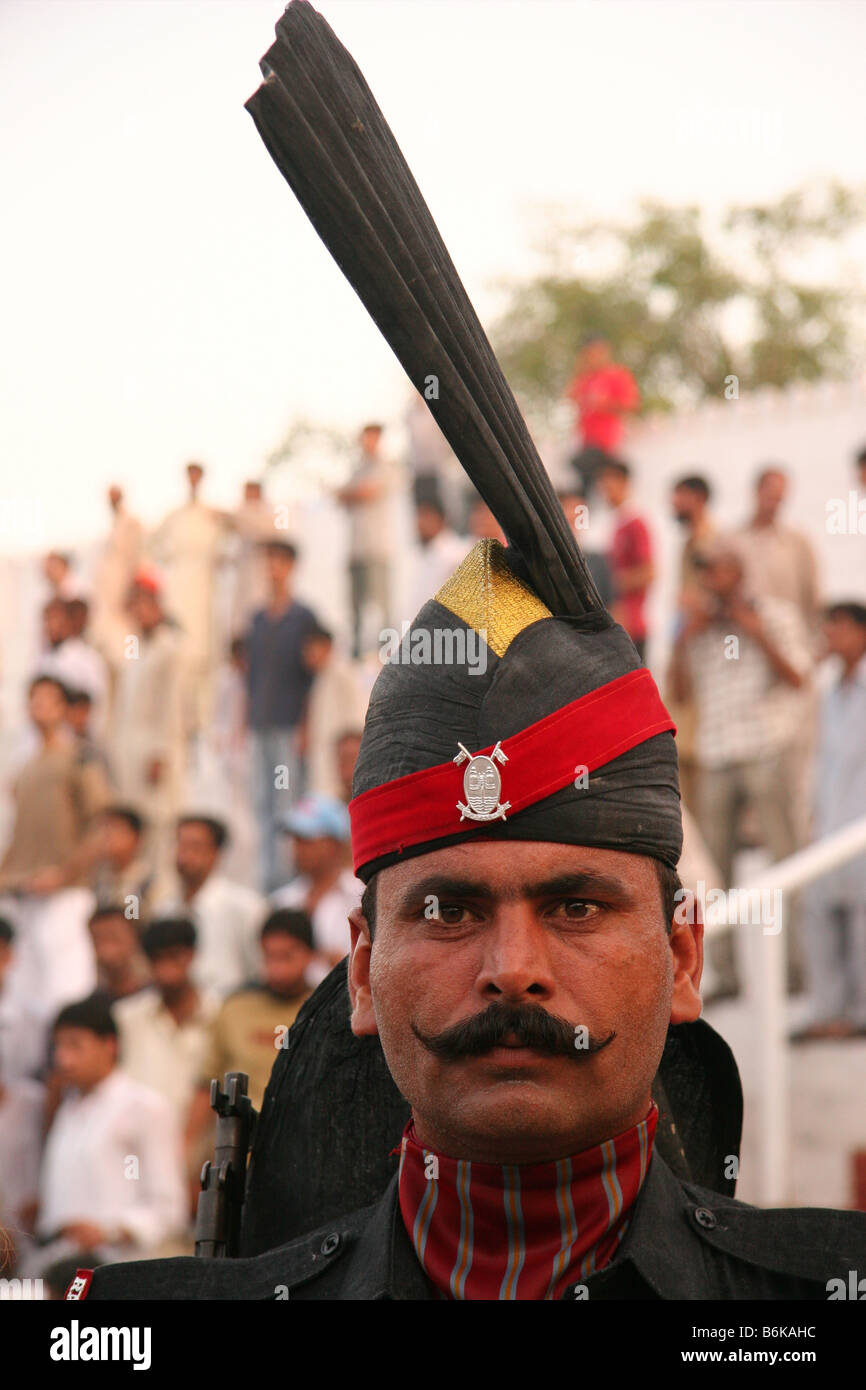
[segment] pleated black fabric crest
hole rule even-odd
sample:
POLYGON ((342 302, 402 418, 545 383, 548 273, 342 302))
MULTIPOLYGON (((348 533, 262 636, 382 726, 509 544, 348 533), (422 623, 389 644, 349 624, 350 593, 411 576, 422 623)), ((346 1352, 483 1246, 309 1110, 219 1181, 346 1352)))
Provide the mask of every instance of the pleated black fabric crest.
POLYGON ((260 63, 265 81, 246 103, 267 148, 313 224, 419 391, 431 375, 438 379, 438 398, 427 402, 439 426, 476 488, 495 514, 511 544, 510 562, 555 614, 576 616, 595 610, 604 619, 603 606, 516 403, 413 176, 360 70, 322 17, 304 0, 293 0, 276 26, 276 41, 260 63))

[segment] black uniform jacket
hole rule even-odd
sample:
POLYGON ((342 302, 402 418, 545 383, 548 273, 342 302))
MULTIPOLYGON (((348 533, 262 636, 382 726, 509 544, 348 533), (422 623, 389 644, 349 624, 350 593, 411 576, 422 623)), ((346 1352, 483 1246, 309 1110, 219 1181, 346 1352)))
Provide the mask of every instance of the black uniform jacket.
MULTIPOLYGON (((565 1294, 565 1298, 597 1300, 828 1299, 828 1280, 840 1277, 848 1288, 850 1271, 866 1277, 866 1213, 813 1209, 758 1209, 677 1179, 656 1151, 625 1238, 614 1262, 565 1294)), ((282 1246, 251 1258, 214 1260, 187 1257, 116 1264, 96 1269, 88 1299, 254 1300, 335 1300, 426 1299, 438 1297, 417 1260, 399 1214, 396 1173, 380 1201, 282 1246)))

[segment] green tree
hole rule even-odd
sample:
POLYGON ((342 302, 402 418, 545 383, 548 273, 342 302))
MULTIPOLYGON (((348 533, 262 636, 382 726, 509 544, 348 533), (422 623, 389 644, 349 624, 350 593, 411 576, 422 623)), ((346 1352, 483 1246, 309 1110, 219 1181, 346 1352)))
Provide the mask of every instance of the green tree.
POLYGON ((579 344, 590 335, 608 338, 618 359, 632 370, 641 386, 645 409, 666 409, 724 395, 726 377, 736 375, 741 390, 850 375, 861 346, 863 294, 845 260, 852 236, 866 222, 866 194, 832 183, 792 192, 772 204, 731 207, 711 231, 700 208, 642 201, 632 221, 556 228, 549 236, 540 273, 528 282, 509 286, 507 308, 491 335, 507 375, 531 414, 542 412, 560 397, 572 375, 579 344))
POLYGON ((335 486, 344 481, 350 462, 354 439, 344 430, 302 417, 295 417, 288 425, 282 438, 265 458, 264 471, 272 479, 291 480, 291 489, 296 492, 317 491, 323 486, 335 486))
POLYGON ((265 459, 265 471, 275 470, 285 464, 296 462, 310 446, 318 446, 341 458, 347 455, 351 447, 351 441, 345 432, 301 417, 293 420, 287 428, 281 440, 265 459))

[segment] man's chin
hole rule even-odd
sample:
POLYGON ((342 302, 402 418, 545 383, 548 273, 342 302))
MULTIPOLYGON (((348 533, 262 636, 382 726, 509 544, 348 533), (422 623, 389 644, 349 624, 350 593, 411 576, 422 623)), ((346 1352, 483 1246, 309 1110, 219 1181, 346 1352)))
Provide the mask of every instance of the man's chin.
POLYGON ((515 1064, 488 1057, 483 1072, 478 1065, 471 1076, 452 1077, 441 1092, 443 1103, 433 1127, 444 1139, 441 1149, 452 1156, 475 1158, 478 1162, 503 1163, 533 1163, 564 1157, 592 1144, 603 1120, 597 1116, 599 1096, 597 1084, 587 1088, 584 1105, 573 1063, 560 1059, 568 1070, 551 1077, 549 1057, 544 1059, 547 1067, 515 1064))
POLYGON ((549 1161, 568 1156, 590 1145, 583 1142, 583 1126, 564 1124, 566 1113, 561 1105, 556 1105, 549 1096, 530 1095, 531 1084, 508 1083, 498 1088, 499 1094, 473 1106, 469 1112, 461 1110, 443 1117, 443 1142, 439 1147, 450 1156, 491 1164, 530 1164, 549 1161))

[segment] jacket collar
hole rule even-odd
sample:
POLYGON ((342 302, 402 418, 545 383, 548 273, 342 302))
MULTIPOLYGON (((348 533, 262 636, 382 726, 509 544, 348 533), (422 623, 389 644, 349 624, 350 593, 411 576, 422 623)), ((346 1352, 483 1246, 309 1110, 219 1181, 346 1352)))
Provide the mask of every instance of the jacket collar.
POLYGON ((695 1298, 694 1290, 704 1279, 704 1264, 699 1236, 694 1221, 694 1211, 705 1209, 690 1201, 684 1187, 655 1148, 627 1233, 615 1260, 603 1270, 585 1281, 591 1301, 594 1286, 617 1278, 629 1264, 657 1297, 666 1300, 679 1300, 695 1298))
POLYGON ((401 1217, 398 1196, 398 1174, 395 1173, 353 1250, 343 1297, 354 1300, 414 1300, 435 1298, 435 1293, 416 1257, 401 1217))

